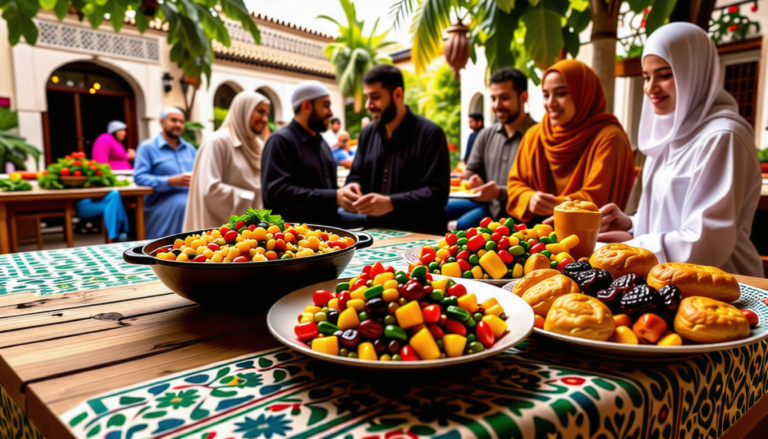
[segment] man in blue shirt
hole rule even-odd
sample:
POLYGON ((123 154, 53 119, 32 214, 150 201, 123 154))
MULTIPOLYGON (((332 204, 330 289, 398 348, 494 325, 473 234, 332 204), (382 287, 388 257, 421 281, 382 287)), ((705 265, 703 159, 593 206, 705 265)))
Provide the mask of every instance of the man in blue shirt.
POLYGON ((185 117, 180 109, 173 107, 168 107, 162 111, 160 118, 162 132, 155 137, 144 141, 139 146, 135 157, 134 182, 138 185, 153 187, 153 193, 145 197, 145 209, 146 237, 152 239, 182 232, 191 174, 197 152, 196 148, 181 138, 184 127, 185 117))
POLYGON ((354 158, 354 152, 350 148, 349 144, 350 140, 350 136, 347 131, 341 130, 338 134, 337 146, 332 148, 332 153, 337 165, 342 166, 347 169, 351 168, 354 158))
POLYGON ((467 164, 470 158, 472 149, 479 131, 483 129, 484 119, 483 115, 480 111, 476 111, 469 114, 469 126, 472 131, 468 139, 467 144, 464 160, 467 164))

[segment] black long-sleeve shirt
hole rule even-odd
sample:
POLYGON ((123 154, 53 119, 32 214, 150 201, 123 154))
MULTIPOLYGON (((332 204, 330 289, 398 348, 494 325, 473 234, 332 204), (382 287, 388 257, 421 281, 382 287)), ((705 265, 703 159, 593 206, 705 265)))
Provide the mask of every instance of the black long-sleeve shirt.
POLYGON ((394 130, 389 140, 383 128, 379 129, 372 123, 361 132, 358 143, 358 149, 346 183, 359 183, 363 194, 374 192, 390 196, 395 211, 380 217, 369 217, 367 227, 380 227, 425 233, 444 233, 447 226, 446 206, 448 201, 450 180, 450 162, 446 138, 442 129, 436 124, 408 110, 398 129, 394 130))
POLYGON ((261 177, 264 208, 272 210, 290 222, 302 222, 333 226, 339 223, 336 198, 338 186, 337 182, 336 165, 329 147, 319 134, 312 135, 293 119, 289 125, 273 133, 267 141, 262 156, 261 177))

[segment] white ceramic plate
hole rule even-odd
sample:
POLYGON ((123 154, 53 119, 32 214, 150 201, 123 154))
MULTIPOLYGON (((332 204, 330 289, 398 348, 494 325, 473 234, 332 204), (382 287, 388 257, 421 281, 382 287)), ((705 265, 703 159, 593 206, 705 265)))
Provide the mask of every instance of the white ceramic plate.
MULTIPOLYGON (((597 353, 614 357, 631 357, 637 359, 665 359, 689 357, 704 353, 736 348, 754 343, 768 337, 768 306, 762 301, 768 298, 768 291, 741 284, 741 298, 732 304, 739 309, 750 309, 759 315, 759 324, 752 329, 749 337, 734 341, 718 343, 698 343, 679 346, 633 345, 584 339, 555 333, 534 328, 535 333, 542 336, 569 344, 576 348, 585 348, 597 353)), ((502 287, 503 289, 511 292, 514 282, 502 287)))
MULTIPOLYGON (((513 286, 519 279, 497 279, 499 280, 491 279, 475 279, 474 282, 478 282, 495 286, 502 287, 506 285, 511 283, 513 286)), ((409 264, 411 264, 419 261, 418 257, 420 252, 420 248, 415 248, 410 250, 403 254, 403 259, 409 264)), ((467 280, 463 278, 449 277, 450 278, 459 281, 460 279, 467 280)))
POLYGON ((463 199, 471 199, 480 197, 482 195, 479 193, 472 193, 464 191, 457 191, 455 192, 451 192, 449 195, 450 198, 463 199))
MULTIPOLYGON (((294 332, 298 316, 312 301, 313 292, 319 289, 334 291, 337 283, 348 280, 349 278, 324 282, 298 290, 284 297, 272 306, 267 317, 267 321, 270 332, 283 344, 309 356, 339 364, 370 369, 428 369, 472 362, 498 354, 519 343, 529 336, 533 329, 534 321, 534 313, 528 304, 515 295, 493 286, 463 279, 457 281, 465 286, 469 292, 474 293, 480 303, 494 296, 503 308, 507 317, 507 331, 491 348, 479 353, 452 358, 446 358, 435 360, 407 362, 384 362, 356 359, 330 355, 311 350, 309 346, 297 339, 294 332)), ((436 279, 442 277, 433 275, 436 279)))

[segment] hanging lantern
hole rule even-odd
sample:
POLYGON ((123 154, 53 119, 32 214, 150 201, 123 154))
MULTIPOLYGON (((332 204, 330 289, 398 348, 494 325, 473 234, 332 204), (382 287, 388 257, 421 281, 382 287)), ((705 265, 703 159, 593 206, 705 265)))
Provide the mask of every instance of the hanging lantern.
POLYGON ((470 29, 459 21, 455 24, 447 29, 449 36, 444 48, 444 55, 447 62, 450 65, 456 79, 460 77, 460 70, 464 68, 469 58, 470 43, 467 34, 470 29))

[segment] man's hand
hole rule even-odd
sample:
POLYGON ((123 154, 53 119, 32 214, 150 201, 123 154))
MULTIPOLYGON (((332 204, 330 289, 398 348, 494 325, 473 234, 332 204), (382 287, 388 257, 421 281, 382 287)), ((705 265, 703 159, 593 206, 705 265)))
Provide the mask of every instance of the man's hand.
POLYGON ((132 148, 131 148, 127 150, 127 157, 129 161, 133 161, 135 158, 136 151, 132 148))
POLYGON ((360 185, 357 183, 352 183, 345 186, 337 191, 337 205, 341 207, 350 212, 355 213, 356 211, 353 205, 362 195, 360 185))
POLYGON ((477 174, 472 174, 469 179, 469 183, 471 188, 477 188, 483 185, 484 183, 483 179, 477 174))
POLYGON ((364 214, 374 217, 383 216, 395 210, 390 197, 375 193, 370 193, 359 198, 353 205, 353 206, 357 213, 364 214))
POLYGON ((532 214, 540 216, 551 215, 554 213, 554 208, 561 203, 560 199, 553 195, 542 192, 536 192, 529 201, 528 209, 532 214))
POLYGON ((191 175, 187 174, 178 174, 170 177, 169 176, 168 183, 172 186, 189 187, 191 183, 191 175))
POLYGON ((472 199, 472 201, 481 202, 488 202, 499 198, 502 190, 496 182, 492 181, 473 189, 476 193, 480 193, 480 196, 472 199))
POLYGON ((634 238, 633 235, 625 231, 610 231, 608 232, 600 233, 598 236, 598 241, 602 243, 616 243, 625 242, 630 240, 634 238))
POLYGON ((601 227, 600 232, 619 231, 628 231, 632 226, 631 220, 615 203, 609 203, 601 208, 602 216, 601 227))

